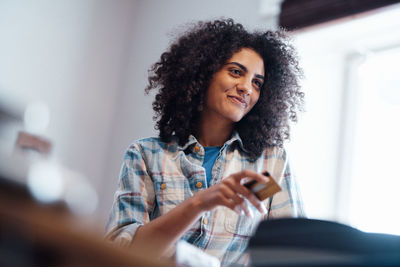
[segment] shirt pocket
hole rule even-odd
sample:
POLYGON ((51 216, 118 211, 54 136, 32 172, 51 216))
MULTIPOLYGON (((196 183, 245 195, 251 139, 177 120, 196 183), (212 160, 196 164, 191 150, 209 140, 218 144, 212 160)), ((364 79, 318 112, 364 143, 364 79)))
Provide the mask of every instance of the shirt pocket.
POLYGON ((253 212, 253 218, 249 218, 244 215, 239 215, 235 212, 230 209, 225 208, 225 215, 224 226, 226 231, 233 234, 242 236, 249 237, 253 235, 258 225, 261 220, 261 214, 254 208, 249 206, 248 208, 253 212))
POLYGON ((188 184, 186 177, 177 175, 171 176, 161 175, 157 177, 153 177, 157 204, 160 210, 161 215, 166 213, 184 201, 188 196, 191 192, 187 192, 188 184))

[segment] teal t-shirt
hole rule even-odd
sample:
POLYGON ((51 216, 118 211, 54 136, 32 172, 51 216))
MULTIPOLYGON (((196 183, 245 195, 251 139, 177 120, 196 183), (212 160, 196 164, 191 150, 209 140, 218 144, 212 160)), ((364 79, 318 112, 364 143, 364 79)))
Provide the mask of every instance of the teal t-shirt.
POLYGON ((215 162, 219 154, 221 147, 217 146, 215 147, 204 147, 205 153, 204 161, 202 166, 204 167, 206 171, 207 185, 208 187, 210 184, 210 182, 212 178, 212 169, 215 162))

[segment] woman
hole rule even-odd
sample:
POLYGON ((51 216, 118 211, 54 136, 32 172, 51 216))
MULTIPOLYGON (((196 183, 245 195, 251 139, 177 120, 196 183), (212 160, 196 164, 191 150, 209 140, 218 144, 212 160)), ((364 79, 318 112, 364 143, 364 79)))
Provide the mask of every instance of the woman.
POLYGON ((158 90, 152 107, 156 113, 159 138, 148 138, 134 142, 126 152, 111 216, 107 228, 109 239, 138 248, 152 240, 152 255, 169 255, 177 240, 182 239, 219 258, 222 264, 246 264, 248 258, 244 253, 249 238, 262 218, 302 216, 302 205, 282 145, 289 136, 289 120, 296 121, 296 113, 304 98, 298 84, 298 78, 301 73, 291 46, 287 44, 284 34, 279 32, 250 33, 232 19, 209 22, 200 22, 178 39, 152 68, 146 91, 158 90), (260 174, 267 169, 284 190, 262 202, 243 185, 243 179, 254 179, 267 183, 268 178, 260 174))

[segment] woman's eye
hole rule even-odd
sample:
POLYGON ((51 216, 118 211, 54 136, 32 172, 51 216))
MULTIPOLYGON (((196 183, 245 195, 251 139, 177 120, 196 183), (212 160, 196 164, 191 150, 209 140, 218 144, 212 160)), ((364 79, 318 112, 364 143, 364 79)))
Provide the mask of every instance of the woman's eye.
POLYGON ((263 83, 262 82, 258 80, 254 80, 254 84, 260 89, 262 87, 263 83))
POLYGON ((241 73, 242 72, 238 69, 231 69, 230 72, 235 75, 240 75, 241 73))

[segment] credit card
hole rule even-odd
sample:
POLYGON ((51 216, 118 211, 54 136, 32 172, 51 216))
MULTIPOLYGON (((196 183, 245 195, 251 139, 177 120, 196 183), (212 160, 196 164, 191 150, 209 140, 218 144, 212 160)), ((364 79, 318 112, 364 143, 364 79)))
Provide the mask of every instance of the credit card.
POLYGON ((267 183, 263 183, 256 180, 252 180, 245 183, 244 184, 245 188, 246 187, 255 194, 260 201, 264 200, 269 197, 282 190, 281 188, 269 173, 267 171, 262 174, 270 179, 267 183))

